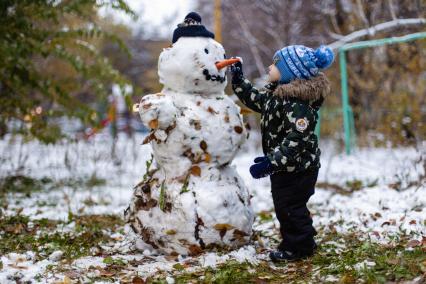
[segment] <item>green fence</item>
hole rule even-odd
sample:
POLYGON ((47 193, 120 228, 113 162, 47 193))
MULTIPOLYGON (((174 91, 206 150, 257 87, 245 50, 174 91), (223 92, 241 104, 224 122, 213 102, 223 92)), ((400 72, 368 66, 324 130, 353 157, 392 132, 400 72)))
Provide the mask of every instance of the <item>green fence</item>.
MULTIPOLYGON (((350 154, 352 149, 356 144, 356 136, 353 112, 349 102, 348 85, 348 80, 346 58, 346 52, 350 50, 357 49, 367 48, 397 43, 401 43, 421 39, 426 38, 426 32, 420 32, 398 37, 393 37, 381 39, 364 41, 345 44, 338 49, 340 67, 341 83, 342 108, 345 150, 346 154, 350 154)), ((320 120, 316 129, 317 136, 319 136, 320 128, 320 120)))

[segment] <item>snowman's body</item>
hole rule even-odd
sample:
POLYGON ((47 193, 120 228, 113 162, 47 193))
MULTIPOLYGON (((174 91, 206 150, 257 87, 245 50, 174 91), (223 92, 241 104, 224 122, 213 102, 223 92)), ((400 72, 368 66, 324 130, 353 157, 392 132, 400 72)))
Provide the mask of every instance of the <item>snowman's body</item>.
POLYGON ((234 248, 245 244, 250 238, 252 232, 253 214, 250 204, 250 197, 247 189, 235 170, 230 164, 236 153, 246 138, 246 134, 239 108, 224 92, 226 81, 225 71, 216 69, 215 62, 225 59, 222 46, 211 38, 191 37, 181 38, 171 47, 164 50, 160 56, 159 63, 160 82, 165 85, 161 93, 144 96, 140 105, 140 113, 143 123, 152 129, 146 141, 151 141, 156 168, 151 167, 140 184, 136 188, 126 216, 133 229, 142 237, 142 245, 148 244, 153 248, 170 254, 197 254, 206 248, 219 246, 234 248))

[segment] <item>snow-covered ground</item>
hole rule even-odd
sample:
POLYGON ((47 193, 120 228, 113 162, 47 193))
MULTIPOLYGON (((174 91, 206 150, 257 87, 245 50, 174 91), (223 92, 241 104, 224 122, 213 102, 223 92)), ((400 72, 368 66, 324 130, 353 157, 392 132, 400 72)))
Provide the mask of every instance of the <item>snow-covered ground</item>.
MULTIPOLYGON (((402 236, 421 241, 426 235, 426 223, 425 144, 420 149, 408 148, 376 148, 360 149, 350 156, 339 153, 334 144, 322 141, 322 162, 316 194, 309 200, 315 226, 343 233, 354 231, 361 232, 364 237, 380 243, 389 243, 402 236)), ((56 181, 86 180, 91 178, 104 179, 107 183, 97 186, 81 187, 65 183, 59 188, 34 192, 29 197, 22 193, 6 194, 8 206, 0 209, 0 217, 19 213, 35 219, 67 220, 69 210, 75 214, 117 214, 122 215, 130 200, 133 188, 142 178, 145 171, 145 162, 152 156, 149 145, 140 145, 144 137, 140 136, 129 139, 123 136, 116 142, 114 158, 111 158, 112 144, 108 136, 100 135, 90 142, 65 142, 55 145, 42 145, 35 141, 23 143, 18 137, 13 140, 9 137, 0 142, 0 178, 12 175, 23 175, 38 178, 48 177, 56 181)), ((64 280, 64 274, 45 272, 49 265, 62 265, 90 276, 91 267, 102 267, 106 265, 102 257, 90 256, 75 260, 72 264, 61 264, 61 252, 41 260, 36 260, 32 251, 22 254, 12 253, 1 256, 0 283, 15 283, 13 279, 34 280, 35 275, 43 275, 40 281, 64 280)), ((257 218, 254 229, 260 232, 262 237, 251 244, 233 252, 220 254, 209 252, 197 257, 179 257, 178 261, 189 271, 208 266, 214 267, 219 263, 232 259, 254 263, 267 259, 267 249, 273 247, 271 236, 277 236, 278 224, 275 218, 270 221, 257 218)), ((126 261, 136 260, 139 265, 128 267, 127 276, 138 275, 144 278, 161 270, 168 271, 173 269, 177 262, 164 256, 158 256, 149 251, 137 252, 133 250, 134 237, 126 227, 124 232, 110 232, 116 241, 106 246, 113 257, 126 261)), ((234 160, 234 165, 253 195, 252 202, 255 213, 270 212, 274 216, 268 178, 257 180, 251 178, 248 169, 253 159, 261 153, 255 133, 251 133, 251 137, 245 147, 234 160)), ((72 223, 62 230, 72 230, 72 223)))

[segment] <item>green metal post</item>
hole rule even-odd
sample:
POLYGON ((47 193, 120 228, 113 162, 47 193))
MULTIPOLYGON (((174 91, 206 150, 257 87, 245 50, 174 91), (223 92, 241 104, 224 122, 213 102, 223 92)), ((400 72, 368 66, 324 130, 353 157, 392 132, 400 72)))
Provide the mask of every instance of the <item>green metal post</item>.
POLYGON ((350 120, 350 110, 348 94, 347 72, 346 63, 345 52, 343 49, 339 49, 339 57, 341 77, 342 100, 342 109, 344 129, 344 134, 345 148, 346 154, 350 154, 351 150, 351 143, 350 120))
POLYGON ((350 123, 351 139, 352 139, 351 142, 352 147, 357 145, 356 136, 356 131, 355 127, 354 114, 351 106, 349 106, 349 115, 350 123))
POLYGON ((426 38, 426 32, 418 32, 420 33, 415 33, 399 37, 395 37, 379 39, 374 40, 362 41, 352 43, 348 43, 344 45, 339 48, 339 51, 342 50, 346 51, 356 49, 370 48, 373 47, 386 45, 391 44, 407 42, 426 38))
POLYGON ((351 108, 349 104, 346 61, 345 51, 356 49, 361 49, 390 44, 401 43, 415 40, 424 39, 426 38, 426 32, 420 32, 398 37, 394 37, 350 43, 345 44, 339 48, 339 53, 340 69, 341 77, 342 99, 342 109, 344 129, 345 150, 347 154, 350 154, 352 145, 356 145, 356 137, 353 113, 351 108))

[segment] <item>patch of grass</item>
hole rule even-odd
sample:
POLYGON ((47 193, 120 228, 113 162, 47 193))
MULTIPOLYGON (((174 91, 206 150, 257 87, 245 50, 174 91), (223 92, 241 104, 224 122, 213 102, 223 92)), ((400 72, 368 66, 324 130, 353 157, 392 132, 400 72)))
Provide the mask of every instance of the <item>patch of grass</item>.
POLYGON ((118 230, 125 222, 117 216, 111 215, 88 215, 78 216, 72 215, 72 219, 75 223, 75 230, 72 232, 63 232, 59 229, 67 224, 66 222, 43 219, 30 221, 29 216, 17 215, 15 216, 3 216, 0 220, 0 255, 6 254, 12 252, 22 253, 29 250, 35 252, 38 259, 45 258, 55 251, 60 249, 64 254, 64 258, 69 260, 78 258, 84 256, 91 255, 91 248, 98 248, 100 253, 103 250, 98 246, 112 240, 109 235, 105 234, 103 230, 118 230))
MULTIPOLYGON (((219 265, 215 268, 207 268, 192 272, 187 271, 188 264, 174 264, 173 277, 177 283, 307 283, 321 283, 335 281, 342 283, 380 283, 408 281, 426 273, 426 247, 419 245, 407 250, 409 237, 400 237, 393 240, 393 245, 382 245, 361 238, 359 234, 353 233, 342 235, 334 231, 326 232, 322 229, 318 229, 321 240, 318 251, 313 257, 297 262, 276 264, 266 261, 260 261, 256 266, 247 262, 241 263, 231 260, 219 265)), ((100 245, 109 242, 113 241, 105 231, 116 231, 122 228, 124 222, 119 216, 111 215, 89 215, 77 216, 71 214, 69 222, 55 221, 44 219, 31 221, 28 216, 18 215, 0 217, 0 255, 12 252, 22 253, 29 250, 36 252, 36 259, 43 259, 49 256, 54 250, 61 250, 64 254, 64 258, 69 261, 85 256, 92 255, 92 248, 97 248, 97 255, 105 255, 100 245), (74 221, 75 225, 73 232, 62 232, 62 227, 70 224, 74 221)), ((108 265, 101 272, 99 280, 112 281, 127 266, 132 264, 122 259, 106 256, 103 262, 108 265)), ((165 278, 170 272, 160 272, 149 279, 148 283, 166 283, 165 278)))
POLYGON ((257 214, 259 218, 259 222, 262 223, 269 222, 273 220, 271 211, 262 211, 257 214))
POLYGON ((354 180, 345 181, 347 182, 345 184, 349 191, 352 192, 360 190, 366 187, 373 187, 377 185, 378 183, 378 179, 365 183, 364 181, 358 179, 354 179, 354 180))
MULTIPOLYGON (((190 282, 203 283, 252 283, 252 276, 249 270, 253 269, 251 264, 247 263, 239 263, 235 261, 228 261, 214 269, 209 267, 203 271, 196 272, 192 273, 183 273, 179 275, 175 278, 176 283, 186 283, 190 282)), ((157 279, 152 281, 152 283, 163 283, 164 279, 157 279)))
POLYGON ((348 181, 347 180, 345 184, 347 188, 348 187, 351 192, 356 191, 357 191, 363 188, 363 181, 356 179, 354 180, 348 181))
MULTIPOLYGON (((306 282, 306 272, 310 270, 309 264, 305 262, 301 262, 296 266, 292 265, 290 270, 288 267, 281 267, 275 268, 265 261, 261 261, 256 266, 247 262, 240 263, 234 260, 230 260, 213 268, 209 267, 203 270, 190 273, 186 273, 182 267, 176 267, 176 272, 174 276, 176 283, 218 283, 222 284, 229 283, 288 283, 295 280, 303 282, 306 282)), ((166 283, 165 278, 157 276, 153 279, 149 279, 148 283, 166 283)))
MULTIPOLYGON (((356 233, 343 235, 331 232, 326 235, 321 231, 324 237, 317 252, 312 258, 295 262, 273 264, 264 260, 255 265, 248 263, 239 263, 232 260, 218 266, 214 269, 210 268, 191 273, 185 272, 185 266, 180 264, 174 266, 174 277, 177 283, 301 283, 309 282, 316 283, 329 282, 333 280, 342 283, 380 283, 395 282, 411 280, 426 273, 426 257, 425 248, 419 246, 407 251, 407 240, 400 239, 398 244, 394 246, 385 246, 366 240, 362 240, 356 233)), ((153 283, 165 283, 164 275, 152 279, 153 283)))
POLYGON ((88 230, 92 232, 106 230, 115 230, 119 227, 124 226, 124 220, 117 215, 87 215, 75 216, 74 214, 73 219, 76 223, 76 232, 83 232, 88 230))
POLYGON ((8 176, 4 178, 0 179, 0 194, 8 193, 9 192, 24 193, 28 195, 32 192, 36 191, 40 191, 53 182, 50 178, 45 177, 40 179, 36 179, 31 177, 20 175, 15 175, 13 176, 8 176))
POLYGON ((0 220, 0 235, 1 239, 0 244, 0 254, 2 255, 11 252, 24 252, 28 250, 33 250, 33 248, 37 246, 36 232, 42 229, 47 229, 52 227, 56 227, 56 221, 53 221, 45 219, 38 220, 30 223, 30 220, 28 216, 18 215, 13 216, 3 216, 0 220))
POLYGON ((40 179, 33 178, 28 176, 21 175, 17 175, 9 176, 0 179, 0 195, 3 195, 7 193, 22 193, 26 195, 26 196, 30 196, 32 192, 37 192, 43 190, 47 190, 63 188, 65 186, 73 188, 90 188, 98 186, 106 185, 106 180, 98 177, 94 174, 89 177, 83 178, 69 178, 55 181, 47 177, 44 177, 40 179))
POLYGON ((57 205, 57 201, 52 199, 53 200, 36 200, 36 206, 39 207, 55 207, 57 205))
POLYGON ((367 283, 384 283, 390 281, 395 281, 410 280, 424 273, 422 264, 426 259, 426 255, 422 247, 416 247, 411 250, 407 250, 407 241, 401 240, 396 246, 386 246, 375 243, 368 240, 361 240, 356 234, 340 235, 335 233, 327 235, 322 244, 320 249, 311 260, 313 265, 320 267, 320 276, 332 275, 338 277, 342 283, 349 283, 353 280, 362 280, 367 283))
POLYGON ((127 262, 120 258, 113 258, 110 256, 107 257, 103 259, 103 263, 108 264, 106 265, 111 265, 122 266, 126 265, 127 262))
POLYGON ((89 188, 92 187, 101 186, 106 184, 106 180, 102 178, 97 177, 95 174, 92 174, 85 182, 85 186, 89 188))
POLYGON ((68 178, 55 182, 54 188, 59 188, 68 187, 75 188, 90 188, 98 186, 101 186, 106 184, 106 180, 98 177, 94 174, 89 177, 83 178, 85 177, 75 178, 68 178))

